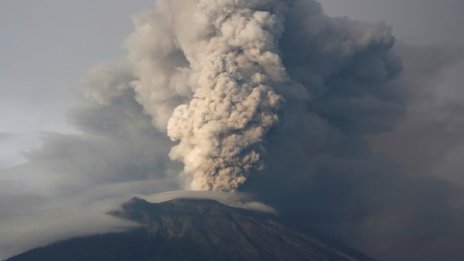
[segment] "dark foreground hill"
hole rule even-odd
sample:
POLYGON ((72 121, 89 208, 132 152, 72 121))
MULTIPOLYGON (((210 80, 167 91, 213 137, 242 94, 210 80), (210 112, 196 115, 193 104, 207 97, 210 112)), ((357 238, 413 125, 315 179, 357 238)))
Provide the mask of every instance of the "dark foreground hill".
POLYGON ((71 239, 29 251, 9 259, 11 261, 110 261, 197 260, 285 260, 291 261, 306 260, 373 260, 361 253, 339 243, 323 238, 315 233, 307 232, 289 228, 278 221, 274 215, 229 207, 215 201, 179 199, 167 202, 154 204, 138 199, 134 199, 123 205, 122 210, 111 214, 141 223, 141 227, 130 231, 71 239))

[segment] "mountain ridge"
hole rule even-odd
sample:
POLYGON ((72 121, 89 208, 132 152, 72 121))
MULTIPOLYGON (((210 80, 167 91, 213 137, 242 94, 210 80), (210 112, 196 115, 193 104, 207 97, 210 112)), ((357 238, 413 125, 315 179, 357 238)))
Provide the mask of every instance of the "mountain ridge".
POLYGON ((182 198, 160 203, 150 203, 142 199, 134 198, 122 205, 120 209, 109 213, 115 216, 133 221, 141 225, 138 228, 123 232, 71 239, 40 248, 37 248, 11 258, 7 261, 62 260, 76 261, 81 260, 142 260, 296 260, 374 260, 360 252, 344 245, 320 236, 316 233, 297 231, 281 223, 276 215, 253 210, 237 208, 225 205, 213 200, 203 199, 188 199, 182 198))

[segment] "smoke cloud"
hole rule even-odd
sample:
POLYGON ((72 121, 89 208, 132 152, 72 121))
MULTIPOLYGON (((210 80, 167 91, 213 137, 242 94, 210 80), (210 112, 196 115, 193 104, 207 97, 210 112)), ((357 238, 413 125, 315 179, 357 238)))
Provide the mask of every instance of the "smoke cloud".
MULTIPOLYGON (((214 198, 227 201, 229 193, 185 192, 146 196, 179 189, 228 192, 248 192, 264 203, 252 201, 243 207, 277 212, 288 222, 300 222, 359 248, 372 256, 388 260, 423 260, 431 257, 442 260, 461 260, 463 255, 459 244, 464 237, 461 220, 464 213, 460 158, 463 153, 462 145, 451 146, 464 128, 459 116, 462 109, 454 97, 444 97, 438 113, 432 109, 422 110, 440 90, 436 82, 451 65, 462 65, 464 59, 453 54, 460 51, 398 45, 389 26, 327 16, 319 3, 313 0, 217 0, 158 0, 155 8, 134 16, 135 31, 126 41, 127 57, 121 61, 97 65, 83 81, 85 100, 67 114, 69 121, 79 133, 48 135, 42 147, 26 154, 28 163, 3 173, 2 177, 35 188, 19 200, 15 191, 6 191, 0 202, 10 210, 6 215, 12 223, 0 222, 0 226, 13 228, 13 216, 22 214, 17 202, 43 206, 26 214, 31 217, 51 217, 42 213, 59 206, 65 213, 76 213, 78 209, 94 211, 96 205, 119 202, 136 195, 143 195, 156 201, 177 196, 214 198), (426 139, 444 155, 437 164, 431 164, 436 157, 410 142, 422 143, 426 139), (434 142, 434 138, 451 134, 455 137, 446 143, 434 142), (445 133, 439 127, 444 123, 453 122, 445 133)), ((89 212, 104 232, 126 225, 89 212)), ((69 217, 66 226, 77 223, 86 234, 96 226, 87 227, 74 217, 69 217)), ((62 238, 47 234, 47 242, 62 238)), ((448 86, 459 86, 459 82, 448 82, 448 86)), ((13 230, 3 230, 14 235, 13 230)))
POLYGON ((279 55, 278 41, 283 30, 283 25, 288 5, 287 1, 221 1, 212 3, 208 1, 158 1, 156 11, 144 15, 136 19, 136 32, 129 40, 130 60, 135 64, 137 79, 134 84, 138 100, 152 117, 155 125, 162 129, 167 128, 167 134, 174 141, 180 141, 170 152, 171 159, 183 162, 185 174, 191 175, 190 189, 199 190, 234 191, 244 182, 251 171, 261 169, 263 164, 263 151, 262 144, 268 131, 279 122, 284 99, 276 90, 289 83, 279 55))
POLYGON ((305 139, 303 132, 312 132, 312 123, 308 122, 308 113, 314 117, 309 121, 318 121, 331 131, 338 131, 342 134, 359 135, 389 130, 403 110, 393 80, 401 70, 401 63, 391 51, 395 40, 386 25, 373 25, 341 19, 330 18, 324 15, 318 3, 310 1, 222 1, 214 3, 199 1, 158 1, 156 9, 135 18, 136 32, 128 39, 129 59, 135 70, 136 80, 131 84, 137 94, 137 99, 152 118, 153 124, 161 130, 167 129, 167 135, 178 144, 172 148, 169 158, 183 162, 187 188, 196 190, 235 191, 245 182, 249 174, 264 169, 265 145, 271 130, 279 129, 289 131, 300 129, 298 140, 305 139), (305 121, 307 126, 296 126, 305 121))
MULTIPOLYGON (((177 173, 182 169, 169 160, 168 153, 172 144, 164 133, 159 132, 152 126, 150 118, 143 113, 143 108, 136 102, 134 93, 130 86, 134 76, 126 61, 96 65, 82 81, 85 99, 82 103, 69 111, 68 116, 69 123, 76 129, 75 133, 67 134, 45 133, 43 144, 36 149, 25 153, 26 163, 2 171, 0 179, 0 235, 0 260, 29 249, 73 237, 116 231, 134 226, 105 214, 136 195, 146 195, 178 189, 177 173)), ((12 135, 3 135, 6 139, 12 135)))

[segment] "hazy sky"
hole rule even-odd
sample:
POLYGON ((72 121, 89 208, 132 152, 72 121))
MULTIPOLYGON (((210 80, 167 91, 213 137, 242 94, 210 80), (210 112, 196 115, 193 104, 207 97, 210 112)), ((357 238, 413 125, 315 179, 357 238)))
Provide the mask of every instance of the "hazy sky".
POLYGON ((401 40, 413 43, 462 42, 464 42, 464 33, 462 33, 462 25, 464 21, 463 11, 464 9, 464 1, 460 0, 443 0, 439 1, 433 0, 331 0, 321 0, 328 13, 333 15, 344 16, 369 21, 383 21, 393 26, 394 32, 401 40))
POLYGON ((65 121, 66 108, 70 107, 77 96, 77 88, 79 80, 89 68, 101 61, 113 60, 124 55, 122 47, 124 40, 132 29, 131 15, 151 5, 152 0, 124 1, 101 0, 95 1, 46 0, 37 1, 16 0, 14 1, 0 1, 0 133, 8 134, 10 139, 0 139, 0 167, 14 163, 18 160, 18 152, 29 147, 41 132, 61 132, 67 129, 65 121))

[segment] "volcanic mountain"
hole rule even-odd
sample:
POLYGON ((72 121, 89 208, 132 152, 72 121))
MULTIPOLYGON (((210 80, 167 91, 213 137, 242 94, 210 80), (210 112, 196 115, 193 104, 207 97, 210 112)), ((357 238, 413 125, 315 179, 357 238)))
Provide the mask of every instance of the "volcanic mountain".
POLYGON ((365 255, 340 243, 322 236, 318 233, 303 229, 296 229, 292 226, 285 225, 273 214, 238 208, 230 207, 213 200, 185 199, 177 199, 161 203, 150 203, 144 200, 135 198, 122 205, 122 209, 111 213, 121 218, 128 219, 141 224, 138 228, 123 232, 76 238, 56 243, 48 246, 37 248, 8 259, 10 261, 52 261, 56 260, 65 261, 104 261, 187 260, 318 260, 373 260, 365 255))

